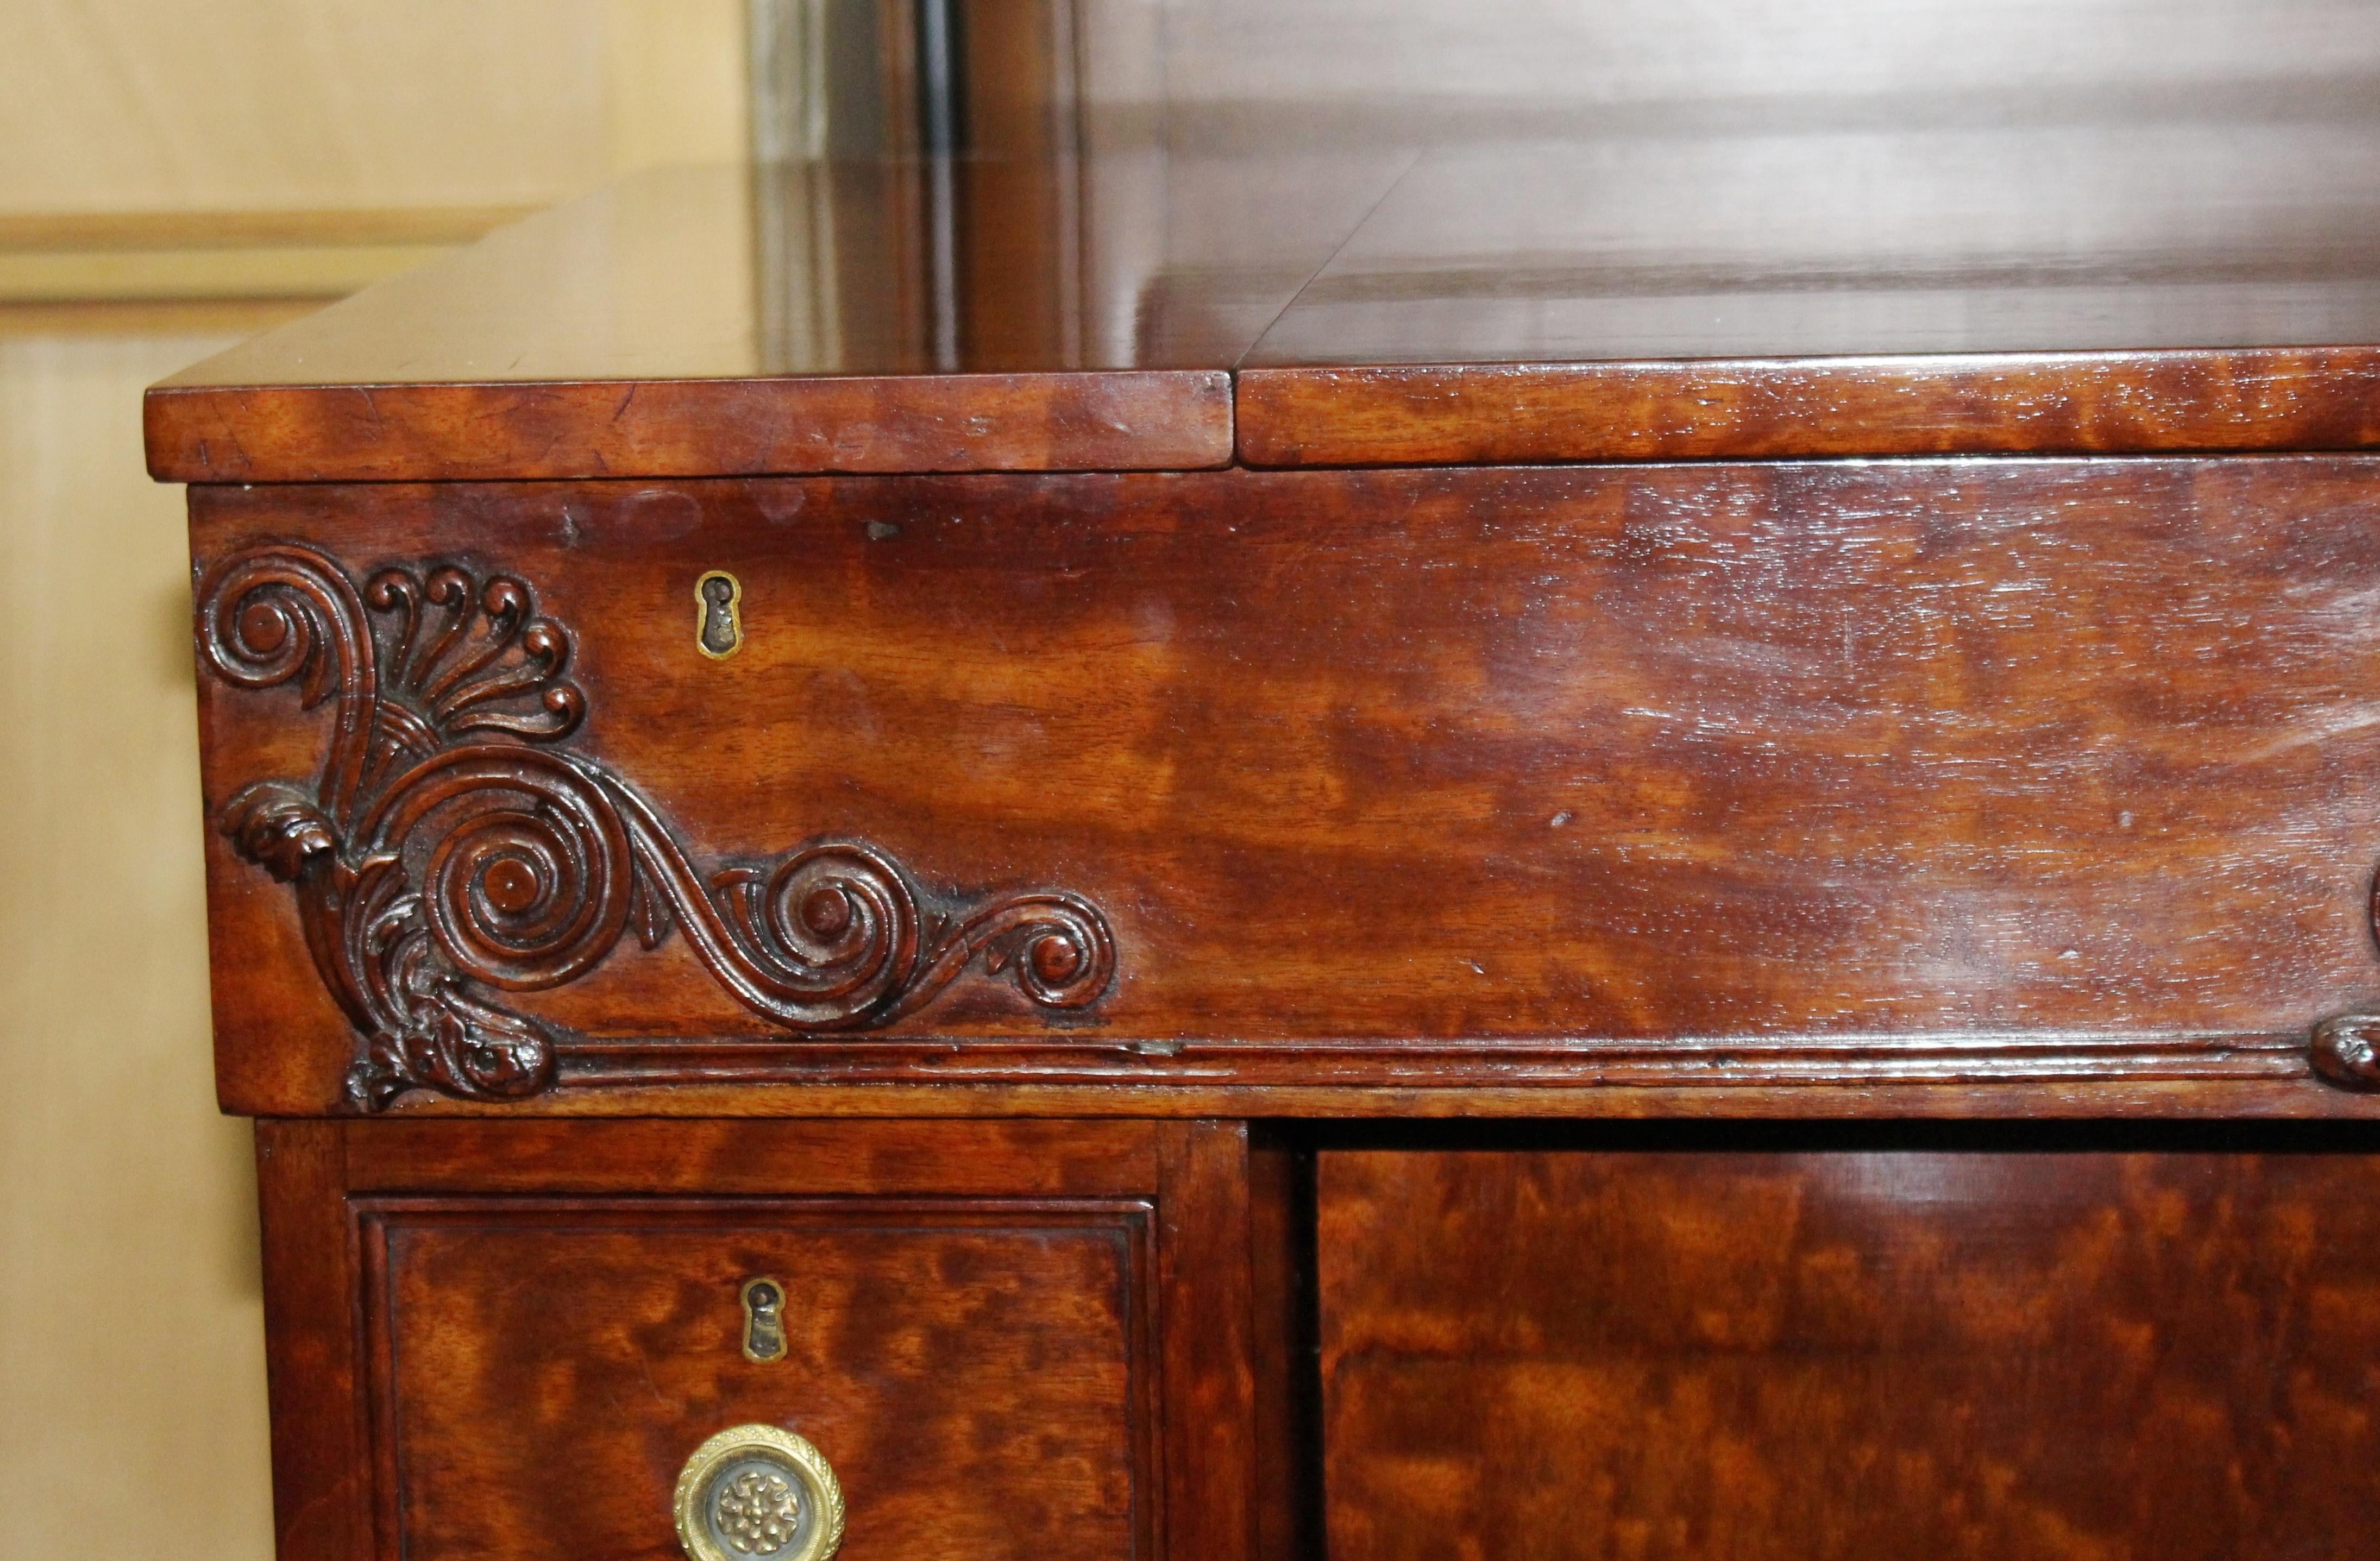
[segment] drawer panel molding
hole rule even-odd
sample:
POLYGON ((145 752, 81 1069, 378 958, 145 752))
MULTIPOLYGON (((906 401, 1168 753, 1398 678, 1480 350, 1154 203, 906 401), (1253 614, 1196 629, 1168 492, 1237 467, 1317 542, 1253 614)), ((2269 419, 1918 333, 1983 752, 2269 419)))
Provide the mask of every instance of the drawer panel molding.
POLYGON ((1010 980, 1038 1009, 1063 1012, 1096 1003, 1115 975, 1115 941, 1106 916, 1080 894, 1030 889, 965 902, 930 895, 892 855, 859 840, 819 839, 780 856, 699 867, 659 810, 609 768, 562 746, 587 717, 586 696, 569 678, 573 634, 540 612, 526 580, 451 562, 378 570, 361 586, 325 551, 278 541, 240 551, 219 563, 200 588, 198 635, 205 665, 231 684, 252 690, 296 684, 307 707, 334 702, 329 748, 318 780, 256 780, 232 794, 216 821, 240 855, 294 887, 313 963, 365 1044, 345 1083, 350 1104, 373 1111, 419 1088, 472 1100, 517 1100, 552 1084, 561 1027, 507 1008, 495 994, 559 987, 595 969, 630 932, 650 951, 680 926, 706 969, 740 1004, 789 1032, 848 1031, 887 1024, 923 1007, 972 966, 1010 980))

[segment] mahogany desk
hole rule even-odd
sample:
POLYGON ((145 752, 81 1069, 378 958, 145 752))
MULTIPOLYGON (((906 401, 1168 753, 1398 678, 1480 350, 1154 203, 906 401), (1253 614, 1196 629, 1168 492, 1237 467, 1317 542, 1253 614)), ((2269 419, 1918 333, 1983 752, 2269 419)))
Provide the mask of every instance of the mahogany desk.
POLYGON ((1043 224, 1047 168, 896 162, 642 176, 230 352, 150 393, 151 468, 189 490, 220 1097, 260 1121, 281 1554, 299 1558, 912 1557, 2297 1557, 2367 1554, 2380 1487, 2380 163, 2370 121, 2328 106, 2299 117, 1451 143, 1176 154, 1130 216, 1043 224))

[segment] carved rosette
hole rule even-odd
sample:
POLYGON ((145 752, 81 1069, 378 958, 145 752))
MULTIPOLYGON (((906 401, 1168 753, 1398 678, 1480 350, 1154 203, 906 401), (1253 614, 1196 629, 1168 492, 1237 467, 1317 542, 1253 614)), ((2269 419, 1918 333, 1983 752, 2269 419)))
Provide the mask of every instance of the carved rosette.
POLYGON ((357 1107, 376 1111, 412 1088, 480 1100, 519 1099, 549 1086, 565 1031, 506 1007, 500 995, 560 986, 595 968, 630 931, 649 950, 680 928, 705 967, 746 1008, 790 1032, 832 1032, 883 1025, 917 1010, 974 965, 1011 980, 1037 1006, 1079 1010, 1103 995, 1115 973, 1114 941, 1103 915, 1082 897, 1059 889, 1012 894, 973 906, 930 906, 894 860, 859 841, 814 842, 775 861, 699 869, 653 805, 610 770, 561 746, 585 719, 586 698, 568 678, 572 635, 538 611, 529 586, 508 575, 478 576, 455 563, 378 572, 359 589, 329 556, 299 544, 254 547, 216 565, 198 594, 200 651, 212 672, 243 689, 297 684, 305 707, 333 704, 330 745, 318 780, 261 780, 232 796, 217 821, 240 855, 293 886, 313 962, 365 1044, 346 1087, 357 1107))

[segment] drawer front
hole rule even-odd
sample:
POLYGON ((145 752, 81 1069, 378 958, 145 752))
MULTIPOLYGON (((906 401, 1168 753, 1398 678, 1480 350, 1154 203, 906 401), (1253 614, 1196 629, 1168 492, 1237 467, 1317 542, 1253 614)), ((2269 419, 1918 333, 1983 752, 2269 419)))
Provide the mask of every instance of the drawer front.
POLYGON ((2145 1088, 2095 1108, 2155 1108, 2154 1084, 2236 1085, 2224 1108, 2338 1109, 2308 1074, 2309 1029, 2380 991, 2368 896, 2380 850, 2380 461, 2279 458, 2200 461, 2004 461, 199 490, 194 494, 218 1020, 226 1100, 255 1110, 377 1107, 412 1091, 506 1100, 594 1085, 638 1110, 745 1082, 1173 1089, 1209 1109, 1232 1088, 1304 1089, 1297 1109, 1359 1108, 1364 1090, 2099 1080, 2145 1088))
POLYGON ((2380 1231, 2368 1155, 1888 1153, 1330 1153, 1318 1169, 1329 1542, 1332 1561, 1461 1556, 1829 1561, 1904 1555, 2248 1561, 2365 1554, 2380 1494, 2380 1345, 2369 1323, 2380 1302, 2380 1231))
POLYGON ((1003 1205, 996 1202, 666 1200, 605 1204, 449 1199, 370 1201, 362 1207, 384 1485, 383 1549, 417 1561, 443 1558, 679 1558, 673 1496, 686 1461, 713 1434, 746 1424, 773 1425, 808 1440, 830 1464, 847 1507, 843 1557, 1121 1558, 1152 1554, 1146 1204, 1003 1205), (783 1347, 774 1359, 751 1359, 746 1287, 756 1278, 783 1286, 783 1347))

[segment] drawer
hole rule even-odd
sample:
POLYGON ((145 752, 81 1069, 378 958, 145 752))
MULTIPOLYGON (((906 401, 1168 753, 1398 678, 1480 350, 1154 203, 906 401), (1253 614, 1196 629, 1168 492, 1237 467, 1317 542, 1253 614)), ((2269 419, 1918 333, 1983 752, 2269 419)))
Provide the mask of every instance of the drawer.
POLYGON ((2356 1153, 1986 1152, 1978 1149, 1326 1152, 1318 1171, 1328 1535, 1331 1561, 1614 1556, 1657 1561, 1973 1556, 2046 1561, 2088 1556, 2219 1561, 2367 1554, 2380 1485, 2380 1344, 2369 1323, 2380 1302, 2380 1231, 2367 1134, 2356 1153))
MULTIPOLYGON (((1114 1560, 1154 1554, 1148 1203, 1005 1204, 996 1200, 532 1200, 371 1199, 360 1204, 376 1411, 387 1487, 382 1525, 408 1561, 473 1558, 681 1558, 673 1505, 683 1467, 713 1434, 753 1423, 795 1433, 825 1458, 846 1507, 843 1556, 1114 1560), (781 1308, 746 1300, 755 1280, 783 1289, 781 1308)), ((783 1502, 783 1526, 738 1531, 734 1557, 799 1553, 805 1492, 783 1502)))
MULTIPOLYGON (((1246 1112, 1256 1089, 1307 1110, 1411 1109, 1409 1090, 1461 1087, 1469 1111, 1648 1110, 1621 1091, 1679 1091, 1842 1092, 1836 1109, 1877 1110, 1871 1085, 2055 1086, 1968 1101, 1966 1109, 2362 1111, 2309 1071, 2314 1027, 2380 995, 2369 893, 2380 849, 2379 460, 2313 457, 2203 460, 1961 460, 1372 472, 1328 471, 196 490, 216 1032, 226 1103, 282 1114, 460 1098, 640 1111, 774 1110, 748 1092, 795 1087, 946 1111, 972 1086, 1038 1111, 1122 1090, 1148 1109, 1246 1112)), ((2351 1083, 2380 1077, 2352 1026, 2326 1055, 2351 1083)))
MULTIPOLYGON (((313 1561, 451 1557, 678 1557, 677 1501, 709 1487, 687 1465, 722 1433, 761 1427, 779 1478, 815 1451, 845 1501, 844 1556, 1245 1558, 1256 1529, 1258 1424, 1278 1427, 1284 1411, 1257 1403, 1253 1151, 1240 1124, 1109 1120, 480 1119, 403 1114, 375 1119, 263 1120, 256 1127, 279 1553, 313 1561)), ((796 1561, 794 1543, 759 1560, 796 1561)))

